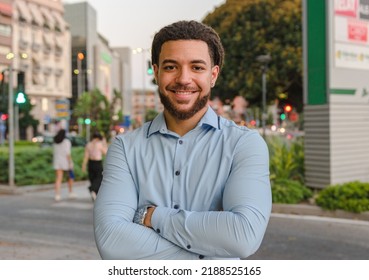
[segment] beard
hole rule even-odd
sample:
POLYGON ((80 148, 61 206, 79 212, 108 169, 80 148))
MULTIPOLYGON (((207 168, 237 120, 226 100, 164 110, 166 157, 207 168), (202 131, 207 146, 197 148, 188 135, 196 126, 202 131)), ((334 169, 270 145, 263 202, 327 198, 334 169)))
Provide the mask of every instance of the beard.
POLYGON ((209 100, 210 96, 210 92, 203 96, 198 98, 195 103, 192 107, 186 110, 181 110, 171 101, 169 97, 163 94, 159 91, 160 100, 164 107, 171 115, 180 120, 187 120, 194 116, 194 115, 206 106, 209 100))

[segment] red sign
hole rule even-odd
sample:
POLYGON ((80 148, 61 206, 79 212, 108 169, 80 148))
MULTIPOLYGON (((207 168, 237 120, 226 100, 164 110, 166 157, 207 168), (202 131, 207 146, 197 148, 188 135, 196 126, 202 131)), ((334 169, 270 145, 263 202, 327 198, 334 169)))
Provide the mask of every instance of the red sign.
POLYGON ((335 14, 338 15, 349 17, 357 17, 358 4, 358 0, 335 0, 335 14))
POLYGON ((362 23, 353 21, 348 23, 348 38, 351 40, 363 42, 367 42, 368 40, 368 26, 366 23, 362 23))

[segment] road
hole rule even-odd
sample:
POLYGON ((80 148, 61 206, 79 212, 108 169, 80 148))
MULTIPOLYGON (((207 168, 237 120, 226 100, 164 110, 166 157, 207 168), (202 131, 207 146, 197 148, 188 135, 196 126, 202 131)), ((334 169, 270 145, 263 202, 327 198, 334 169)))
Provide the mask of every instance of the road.
MULTIPOLYGON (((0 259, 21 260, 96 260, 100 259, 94 240, 92 214, 93 203, 87 190, 87 183, 77 182, 75 188, 78 198, 74 200, 64 199, 60 202, 54 202, 52 189, 34 192, 28 192, 15 195, 0 195, 0 259)), ((263 242, 258 252, 249 258, 253 260, 318 260, 322 259, 339 260, 369 260, 369 222, 356 220, 273 213, 263 242)), ((62 194, 67 197, 67 189, 64 184, 62 194)))
POLYGON ((64 260, 83 260, 100 259, 99 255, 94 242, 92 213, 93 203, 87 190, 86 184, 80 183, 75 185, 75 191, 78 197, 74 200, 67 200, 67 189, 64 185, 61 192, 65 199, 59 202, 54 202, 54 195, 53 190, 31 192, 15 195, 0 195, 0 259, 23 260, 27 259, 64 260))

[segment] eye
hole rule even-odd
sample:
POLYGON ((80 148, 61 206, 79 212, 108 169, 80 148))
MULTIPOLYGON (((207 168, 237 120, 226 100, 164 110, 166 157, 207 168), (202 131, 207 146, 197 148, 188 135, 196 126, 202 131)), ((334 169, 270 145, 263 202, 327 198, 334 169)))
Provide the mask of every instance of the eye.
POLYGON ((163 66, 163 69, 167 71, 170 71, 175 69, 176 67, 173 65, 167 65, 163 66))
POLYGON ((201 72, 199 71, 204 71, 205 69, 203 66, 195 65, 192 67, 194 71, 201 72))

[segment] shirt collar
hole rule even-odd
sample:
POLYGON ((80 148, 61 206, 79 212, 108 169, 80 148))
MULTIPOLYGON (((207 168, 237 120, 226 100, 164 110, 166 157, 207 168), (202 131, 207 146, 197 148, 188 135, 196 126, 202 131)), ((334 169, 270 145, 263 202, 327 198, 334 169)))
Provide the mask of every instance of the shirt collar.
MULTIPOLYGON (((163 112, 160 112, 155 118, 149 125, 147 132, 147 137, 149 137, 153 134, 159 132, 163 133, 167 133, 170 131, 168 131, 163 112)), ((215 112, 209 105, 208 109, 203 117, 202 117, 197 126, 201 126, 205 125, 210 126, 216 129, 220 129, 220 124, 219 117, 215 112)))

